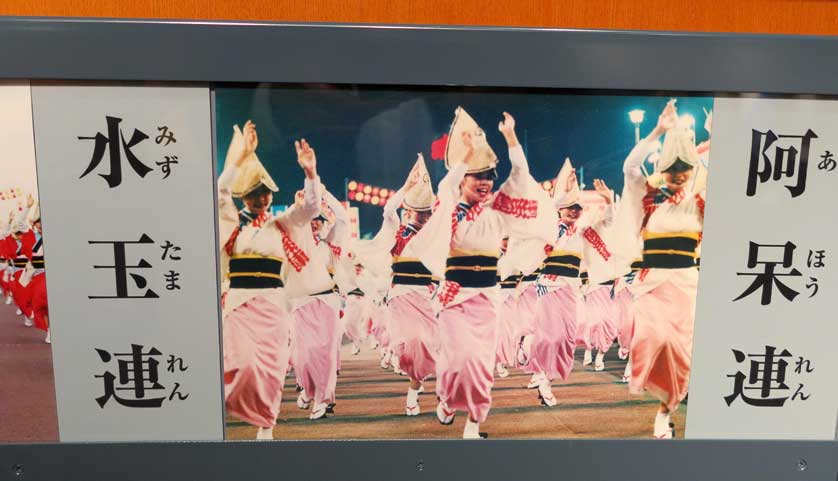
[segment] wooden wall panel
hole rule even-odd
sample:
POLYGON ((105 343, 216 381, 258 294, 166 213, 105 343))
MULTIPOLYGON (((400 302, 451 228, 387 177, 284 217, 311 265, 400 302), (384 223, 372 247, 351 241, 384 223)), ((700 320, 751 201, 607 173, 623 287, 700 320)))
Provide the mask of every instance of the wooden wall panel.
POLYGON ((0 15, 196 19, 328 22, 526 26, 537 27, 657 30, 804 34, 835 35, 838 31, 838 3, 834 0, 534 0, 529 1, 469 0, 448 1, 438 0, 251 0, 244 1, 200 0, 189 1, 163 0, 0 0, 0 15))

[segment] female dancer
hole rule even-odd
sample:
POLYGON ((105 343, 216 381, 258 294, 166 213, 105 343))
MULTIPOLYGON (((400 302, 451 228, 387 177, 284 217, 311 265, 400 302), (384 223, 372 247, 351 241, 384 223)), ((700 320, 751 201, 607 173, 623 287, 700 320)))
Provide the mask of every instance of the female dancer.
POLYGON ((514 239, 530 240, 532 245, 542 245, 555 237, 556 219, 548 197, 530 174, 524 153, 515 133, 515 120, 506 112, 498 128, 506 140, 512 165, 510 177, 493 197, 492 189, 496 175, 497 157, 487 142, 484 132, 463 108, 458 108, 447 140, 445 160, 449 172, 438 186, 439 204, 428 222, 412 242, 416 248, 416 256, 432 274, 445 279, 435 297, 440 313, 437 318, 440 348, 436 371, 438 403, 437 416, 441 424, 451 424, 457 410, 469 413, 462 438, 480 438, 479 424, 487 418, 490 409, 498 334, 499 291, 496 286, 497 266, 502 240, 507 234, 514 239))
POLYGON ((304 139, 295 143, 298 163, 305 174, 303 202, 275 217, 269 212, 273 194, 278 188, 255 154, 258 143, 256 126, 248 120, 242 132, 237 125, 227 153, 223 171, 218 180, 218 189, 222 267, 225 277, 222 299, 223 313, 223 349, 226 410, 229 414, 258 427, 256 439, 271 439, 279 410, 286 371, 288 367, 291 318, 286 306, 285 278, 287 271, 300 271, 309 261, 308 256, 293 238, 303 238, 311 219, 319 212, 321 193, 314 152, 304 139), (241 198, 245 209, 238 210, 232 198, 241 198))
POLYGON ((436 290, 432 275, 415 256, 414 249, 416 235, 420 232, 430 216, 434 200, 430 177, 421 154, 420 154, 405 183, 386 203, 382 227, 372 244, 376 251, 385 255, 384 260, 379 253, 378 270, 385 266, 393 273, 386 304, 391 347, 399 368, 405 372, 410 381, 405 408, 406 415, 413 416, 420 414, 419 395, 423 390, 422 381, 436 371, 434 357, 437 321, 431 299, 436 290), (400 206, 404 206, 404 224, 400 222, 397 210, 400 206))
POLYGON ((690 180, 699 161, 692 125, 677 116, 674 98, 665 107, 654 130, 631 151, 624 164, 625 187, 622 199, 631 208, 624 211, 644 238, 643 267, 629 287, 635 299, 632 307, 634 331, 630 349, 632 362, 630 392, 637 394, 647 390, 661 401, 654 423, 654 438, 671 438, 673 434, 670 416, 687 394, 691 360, 695 304, 698 279, 696 252, 701 239, 705 202, 703 193, 692 190, 690 180), (656 174, 648 180, 642 173, 640 163, 644 160, 650 144, 664 134, 663 150, 655 168, 656 174))
MULTIPOLYGON (((538 383, 539 401, 548 408, 558 403, 551 389, 552 381, 558 377, 566 381, 572 369, 576 344, 578 317, 586 312, 581 297, 582 282, 579 274, 586 242, 592 238, 590 224, 591 218, 580 221, 582 210, 579 187, 575 172, 568 158, 556 178, 553 203, 560 216, 557 237, 544 248, 547 253, 537 284, 539 298, 536 304, 534 334, 522 338, 519 357, 524 360, 525 370, 534 374, 534 381, 538 383)), ((610 192, 602 181, 595 181, 599 195, 610 197, 610 192)))
POLYGON ((340 343, 344 329, 340 313, 342 305, 341 294, 352 291, 352 267, 346 256, 349 236, 349 220, 345 209, 333 195, 321 187, 322 195, 321 214, 310 221, 307 239, 310 247, 305 250, 311 256, 309 261, 300 271, 289 271, 288 288, 293 308, 292 345, 293 364, 298 383, 302 388, 297 399, 298 409, 312 409, 309 418, 313 420, 321 419, 334 412, 336 401, 335 392, 339 367, 340 343))

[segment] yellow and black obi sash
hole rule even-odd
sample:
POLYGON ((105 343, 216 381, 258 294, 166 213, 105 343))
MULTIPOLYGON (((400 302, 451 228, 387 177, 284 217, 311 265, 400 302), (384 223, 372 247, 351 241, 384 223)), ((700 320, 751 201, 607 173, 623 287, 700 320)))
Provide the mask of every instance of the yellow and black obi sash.
POLYGON ((539 275, 541 274, 543 266, 540 266, 540 267, 530 274, 522 277, 521 281, 524 282, 532 282, 536 281, 539 275))
POLYGON ((470 288, 478 288, 491 287, 497 285, 497 265, 499 258, 498 253, 488 251, 484 252, 457 250, 453 250, 449 255, 446 264, 445 280, 458 283, 460 286, 470 288))
POLYGON ((699 232, 682 232, 664 233, 644 232, 643 268, 659 268, 670 269, 696 267, 696 250, 699 240, 699 232))
POLYGON ((643 260, 641 257, 640 259, 636 259, 632 262, 630 266, 631 272, 636 272, 642 269, 643 267, 643 260))
POLYGON ((408 285, 427 286, 433 282, 433 277, 430 271, 426 269, 422 263, 416 258, 393 256, 392 269, 392 285, 408 285))
POLYGON ((236 255, 230 258, 229 267, 230 288, 250 289, 273 288, 280 288, 284 286, 281 277, 281 271, 283 259, 272 257, 266 257, 255 255, 236 255))
POLYGON ((43 269, 45 268, 45 264, 44 257, 42 256, 33 256, 31 262, 34 268, 37 269, 43 269))
POLYGON ((13 264, 15 267, 20 268, 25 268, 28 262, 28 258, 15 258, 13 264))
POLYGON ((542 268, 542 273, 546 275, 552 275, 561 277, 578 278, 580 273, 581 254, 577 252, 553 250, 544 262, 542 268))
POLYGON ((582 271, 579 276, 583 285, 587 285, 589 281, 589 276, 587 271, 582 271))
POLYGON ((505 279, 501 280, 499 276, 497 277, 496 282, 500 284, 501 289, 512 289, 516 288, 518 284, 523 278, 523 274, 515 274, 510 276, 505 279))

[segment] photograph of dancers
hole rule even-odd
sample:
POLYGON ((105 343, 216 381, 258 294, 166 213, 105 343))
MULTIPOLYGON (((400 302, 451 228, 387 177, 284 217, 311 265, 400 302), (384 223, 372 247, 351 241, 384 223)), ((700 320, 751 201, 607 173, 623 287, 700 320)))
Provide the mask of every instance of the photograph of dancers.
POLYGON ((0 101, 5 107, 0 119, 0 149, 4 157, 0 167, 0 382, 3 386, 0 402, 0 442, 57 442, 59 438, 45 271, 44 244, 40 205, 38 197, 30 86, 26 83, 5 83, 0 86, 0 101))
POLYGON ((233 439, 590 438, 672 438, 684 435, 712 117, 713 98, 448 89, 430 90, 354 88, 331 86, 217 87, 216 117, 222 289, 226 438, 233 439))

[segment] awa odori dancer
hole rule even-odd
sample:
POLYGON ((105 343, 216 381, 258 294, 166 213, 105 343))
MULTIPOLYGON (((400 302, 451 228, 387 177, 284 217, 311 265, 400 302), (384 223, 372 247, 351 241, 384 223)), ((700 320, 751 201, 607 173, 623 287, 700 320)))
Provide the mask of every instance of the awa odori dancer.
POLYGON ((419 395, 423 390, 422 380, 435 373, 435 360, 437 320, 431 299, 437 287, 430 271, 420 262, 415 253, 416 237, 430 217, 434 199, 430 176, 420 153, 403 187, 393 194, 384 206, 382 228, 368 247, 365 256, 369 260, 368 264, 378 273, 391 273, 391 282, 386 299, 387 324, 394 358, 398 360, 398 367, 409 377, 410 383, 407 393, 405 408, 406 415, 413 416, 420 414, 419 395), (402 206, 404 222, 401 221, 397 211, 402 206))
MULTIPOLYGON (((305 250, 311 259, 300 271, 288 271, 288 290, 291 301, 293 321, 291 346, 294 371, 301 390, 297 399, 298 409, 311 409, 309 418, 313 420, 321 419, 334 412, 336 401, 335 392, 340 361, 340 343, 345 329, 340 314, 343 304, 341 294, 348 294, 355 288, 353 266, 348 258, 349 220, 345 207, 330 193, 322 187, 321 213, 310 221, 305 250)), ((314 150, 305 144, 300 154, 314 156, 314 150)))
POLYGON ((40 208, 30 193, 27 200, 27 206, 23 211, 26 216, 26 220, 18 220, 16 230, 28 228, 25 232, 16 234, 21 243, 20 255, 27 260, 18 278, 19 292, 24 313, 27 318, 27 325, 33 323, 36 328, 46 332, 45 343, 51 343, 48 325, 48 313, 46 309, 46 287, 44 274, 45 270, 43 241, 40 220, 40 208))
POLYGON ((314 153, 304 140, 296 143, 297 160, 305 175, 303 201, 275 217, 270 212, 273 196, 278 187, 255 154, 258 142, 255 125, 248 120, 242 132, 236 125, 218 183, 219 225, 222 248, 221 263, 224 282, 222 286, 224 383, 227 413, 257 427, 256 439, 272 439, 281 400, 286 372, 288 368, 291 318, 287 308, 286 287, 287 272, 297 272, 307 265, 309 258, 296 239, 311 237, 310 220, 319 213, 321 194, 314 153), (240 199, 245 206, 239 211, 233 198, 240 199))
POLYGON ((31 291, 28 285, 34 270, 32 263, 33 250, 36 246, 38 239, 29 222, 29 212, 34 204, 34 198, 29 194, 26 206, 20 205, 14 213, 11 232, 17 248, 12 271, 9 278, 9 284, 14 301, 18 308, 17 314, 24 316, 24 325, 30 328, 34 324, 31 306, 31 291))
POLYGON ((632 364, 630 391, 636 395, 647 391, 660 400, 653 431, 655 438, 670 438, 674 435, 670 416, 687 394, 690 369, 698 275, 696 260, 702 234, 704 211, 703 183, 692 183, 691 179, 700 163, 692 123, 686 118, 678 118, 674 98, 665 107, 654 130, 631 151, 624 164, 625 185, 622 201, 632 208, 622 210, 643 238, 643 266, 629 288, 634 296, 632 308, 634 331, 630 349, 632 364), (650 144, 664 134, 663 148, 653 175, 646 179, 641 168, 650 144))
MULTIPOLYGON (((642 267, 643 238, 632 220, 634 216, 631 212, 623 214, 625 209, 630 209, 634 207, 624 203, 620 199, 615 202, 616 219, 612 231, 612 239, 616 261, 616 270, 620 275, 615 285, 614 294, 614 300, 618 314, 618 358, 627 361, 620 382, 627 383, 631 380, 631 367, 630 348, 634 331, 633 315, 631 311, 633 301, 633 297, 629 288, 642 267)), ((659 142, 646 143, 649 151, 643 154, 653 166, 659 158, 659 142)))
MULTIPOLYGON (((498 128, 506 140, 512 169, 509 177, 494 196, 492 190, 496 176, 497 157, 488 144, 484 131, 464 109, 458 108, 447 139, 445 162, 449 172, 439 185, 437 206, 428 222, 411 243, 415 246, 415 254, 431 273, 444 279, 435 297, 439 312, 437 320, 440 349, 436 371, 437 417, 441 424, 452 424, 457 410, 468 414, 462 438, 480 438, 479 424, 485 421, 490 411, 498 335, 498 314, 501 302, 497 282, 497 269, 502 239, 508 234, 512 240, 528 241, 539 249, 555 237, 557 221, 548 196, 530 174, 524 151, 515 134, 515 120, 506 112, 498 128)), ((526 242, 522 242, 520 247, 527 248, 526 242)))
POLYGON ((32 249, 32 256, 30 262, 32 269, 29 275, 28 288, 30 292, 30 304, 35 327, 46 332, 45 343, 51 343, 49 324, 49 317, 45 270, 43 238, 43 234, 39 204, 35 203, 34 208, 31 208, 29 214, 29 221, 32 227, 32 230, 36 237, 36 242, 32 249))
POLYGON ((615 286, 619 278, 613 244, 615 240, 612 231, 614 218, 613 193, 601 179, 594 179, 594 188, 604 202, 599 213, 592 212, 596 207, 592 205, 587 207, 591 212, 585 213, 579 223, 582 230, 582 263, 588 274, 588 283, 583 287, 584 303, 581 315, 577 320, 577 345, 584 347, 583 365, 591 364, 592 360, 592 351, 596 350, 597 354, 593 362, 594 370, 598 372, 603 371, 605 367, 604 361, 605 353, 609 350, 617 336, 620 323, 620 310, 615 298, 615 286), (587 222, 592 216, 600 219, 592 223, 587 222))
MULTIPOLYGON (((559 214, 558 230, 555 238, 543 248, 546 254, 536 286, 538 297, 535 310, 533 334, 525 336, 521 339, 518 356, 522 363, 524 371, 533 374, 532 382, 537 384, 539 402, 548 407, 556 406, 557 401, 552 391, 552 383, 557 377, 565 381, 572 371, 577 338, 578 317, 584 314, 584 306, 581 293, 582 283, 580 276, 586 242, 599 246, 603 241, 590 226, 609 221, 608 214, 603 218, 592 215, 580 220, 583 209, 578 181, 570 160, 566 159, 556 178, 553 190, 553 207, 559 214)), ((611 195, 604 183, 596 181, 597 190, 602 196, 611 195)))
POLYGON ((361 351, 361 347, 369 332, 369 322, 372 315, 374 304, 374 293, 371 289, 374 285, 360 260, 355 256, 353 264, 355 275, 354 283, 357 286, 347 293, 344 300, 345 304, 343 311, 345 334, 352 344, 352 355, 358 355, 361 351))

